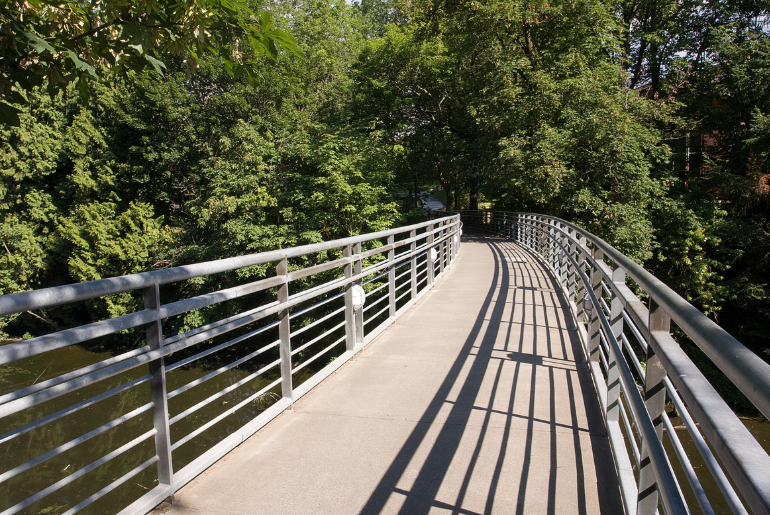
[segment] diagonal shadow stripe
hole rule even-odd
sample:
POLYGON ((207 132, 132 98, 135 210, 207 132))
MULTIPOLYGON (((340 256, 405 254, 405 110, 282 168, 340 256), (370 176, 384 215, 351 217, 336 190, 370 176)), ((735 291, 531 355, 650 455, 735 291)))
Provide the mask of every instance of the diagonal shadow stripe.
MULTIPOLYGON (((466 380, 456 402, 453 406, 448 420, 452 420, 453 424, 445 424, 431 449, 430 453, 400 511, 406 514, 427 513, 433 505, 436 494, 459 443, 456 423, 468 419, 472 410, 476 385, 474 381, 466 380), (436 479, 435 471, 441 477, 436 479)), ((507 286, 509 274, 507 267, 502 267, 499 252, 488 240, 484 242, 491 248, 495 259, 493 279, 473 327, 459 354, 466 359, 456 359, 421 419, 428 422, 435 420, 467 361, 472 358, 470 352, 482 330, 484 318, 491 305, 500 319, 506 303, 499 300, 507 289, 502 289, 497 302, 493 305, 493 298, 500 280, 507 286)), ((430 424, 418 424, 408 438, 361 511, 361 515, 373 515, 381 512, 405 471, 410 461, 425 438, 430 428, 430 424)), ((483 358, 475 357, 468 379, 485 374, 487 361, 482 356, 490 357, 495 338, 490 339, 485 336, 477 352, 483 358)), ((487 332, 493 327, 489 325, 487 332)))

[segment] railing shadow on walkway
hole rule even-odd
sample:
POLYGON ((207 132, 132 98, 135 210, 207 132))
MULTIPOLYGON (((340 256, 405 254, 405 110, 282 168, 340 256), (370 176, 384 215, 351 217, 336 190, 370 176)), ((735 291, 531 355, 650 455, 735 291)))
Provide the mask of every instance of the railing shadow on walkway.
POLYGON ((536 263, 546 270, 546 266, 537 255, 518 245, 503 239, 471 233, 463 237, 464 241, 484 242, 493 253, 495 262, 493 279, 473 327, 449 372, 423 415, 360 512, 364 515, 380 514, 394 493, 405 497, 399 513, 420 515, 438 507, 459 514, 475 513, 462 508, 493 414, 505 416, 504 432, 483 513, 492 512, 500 485, 508 480, 503 473, 507 444, 513 436, 512 423, 517 418, 527 420, 525 452, 520 468, 516 514, 524 514, 532 456, 535 423, 547 423, 551 434, 547 514, 556 514, 556 486, 559 457, 556 442, 558 426, 572 431, 577 472, 577 511, 586 514, 585 479, 580 435, 588 433, 594 457, 595 474, 598 484, 612 487, 601 488, 599 506, 601 513, 617 513, 623 510, 613 462, 599 405, 582 347, 566 300, 555 278, 536 276, 524 260, 536 263), (454 504, 437 501, 437 494, 457 452, 465 426, 474 411, 484 411, 484 420, 471 460, 454 504), (451 410, 409 491, 398 487, 443 406, 451 403, 451 410), (571 424, 556 424, 555 376, 558 372, 565 374, 569 399, 571 424), (538 373, 544 373, 545 368, 549 377, 550 420, 535 417, 535 381, 538 373), (514 414, 514 402, 521 402, 515 395, 519 381, 525 380, 522 365, 531 365, 529 411, 526 416, 514 414), (488 407, 477 405, 479 384, 489 369, 497 368, 488 407), (543 320, 537 320, 537 310, 527 311, 538 301, 543 304, 550 302, 562 315, 551 321, 547 310, 543 310, 543 320), (491 408, 495 397, 506 388, 511 389, 508 406, 505 412, 491 408), (504 361, 515 363, 513 384, 505 384, 500 380, 504 361), (575 401, 585 404, 588 427, 579 427, 575 401), (450 401, 450 392, 457 388, 463 368, 471 365, 455 402, 450 401), (495 343, 504 332, 504 358, 499 358, 495 343), (513 334, 514 317, 521 320, 519 334, 513 334), (532 317, 532 335, 526 335, 527 317, 532 317), (574 392, 572 374, 577 374, 580 392, 574 392), (506 321, 506 304, 513 304, 506 321), (552 341, 552 334, 559 334, 559 341, 552 341), (566 340, 564 328, 570 330, 566 340), (531 340, 532 351, 526 347, 531 340))

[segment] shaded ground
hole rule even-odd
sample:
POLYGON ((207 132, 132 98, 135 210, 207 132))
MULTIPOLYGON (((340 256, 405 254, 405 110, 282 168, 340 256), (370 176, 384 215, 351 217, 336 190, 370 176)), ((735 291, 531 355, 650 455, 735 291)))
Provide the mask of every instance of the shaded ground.
POLYGON ((615 470, 591 378, 585 365, 574 323, 552 278, 538 263, 537 258, 514 243, 486 237, 465 236, 458 262, 435 288, 363 352, 282 415, 178 493, 176 505, 158 509, 173 514, 352 513, 447 513, 468 514, 481 513, 554 514, 623 513, 615 470))

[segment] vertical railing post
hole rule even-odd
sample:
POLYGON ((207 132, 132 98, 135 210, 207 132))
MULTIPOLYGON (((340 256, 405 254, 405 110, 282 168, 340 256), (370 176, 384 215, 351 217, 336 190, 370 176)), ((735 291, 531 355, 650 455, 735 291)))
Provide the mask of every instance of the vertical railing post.
POLYGON ((567 255, 569 247, 568 248, 569 240, 565 225, 559 222, 560 231, 560 241, 561 245, 559 249, 560 260, 559 267, 559 279, 562 287, 565 292, 567 291, 568 279, 568 268, 567 264, 568 262, 567 255))
MULTIPOLYGON (((655 353, 652 343, 652 334, 658 332, 668 333, 670 329, 670 316, 650 297, 649 306, 649 328, 647 352, 644 397, 646 408, 653 423, 658 440, 662 440, 663 422, 662 417, 666 416, 665 409, 666 390, 664 380, 666 376, 665 368, 659 357, 655 353)), ((659 501, 659 495, 655 475, 649 457, 647 441, 642 440, 640 462, 637 515, 651 515, 656 513, 659 501)))
MULTIPOLYGON (((282 397, 289 400, 293 411, 293 391, 290 334, 290 317, 288 309, 284 309, 278 312, 279 322, 279 339, 280 343, 279 351, 281 363, 282 389, 282 397)), ((276 264, 276 275, 284 277, 284 283, 278 288, 277 297, 279 305, 288 302, 289 295, 288 272, 288 259, 285 257, 276 264)))
MULTIPOLYGON (((346 351, 354 351, 356 347, 356 327, 355 312, 353 304, 353 294, 352 289, 354 285, 351 281, 345 285, 345 319, 346 341, 346 351)), ((351 259, 344 267, 344 274, 345 278, 352 278, 354 271, 353 257, 354 253, 352 245, 346 245, 343 250, 343 256, 351 259)))
MULTIPOLYGON (((584 312, 584 304, 583 300, 586 293, 586 288, 582 280, 578 281, 577 296, 577 305, 576 316, 578 321, 582 321, 582 317, 584 312)), ((586 237, 580 237, 579 244, 578 265, 581 271, 585 271, 585 262, 587 257, 586 250, 586 237)))
MULTIPOLYGON (((169 497, 173 500, 175 491, 173 477, 173 466, 171 450, 165 367, 164 358, 162 357, 149 362, 151 399, 153 403, 153 423, 155 430, 155 445, 158 458, 157 469, 159 484, 168 486, 169 497)), ((163 345, 162 340, 162 322, 159 311, 161 306, 159 288, 158 284, 156 283, 144 290, 144 309, 156 311, 156 319, 147 325, 145 331, 147 343, 151 351, 160 349, 163 345)))
POLYGON ((509 234, 508 221, 507 213, 505 211, 502 215, 502 227, 501 236, 507 239, 509 234))
MULTIPOLYGON (((388 253, 389 268, 388 269, 389 295, 389 317, 394 318, 396 313, 396 279, 395 256, 395 249, 391 248, 388 253)), ((388 245, 394 245, 395 241, 395 235, 389 236, 387 241, 388 245)))
POLYGON ((556 235, 556 231, 554 228, 554 222, 552 218, 548 218, 548 264, 551 265, 551 269, 556 270, 556 242, 553 240, 556 235))
MULTIPOLYGON (((364 337, 364 322, 363 320, 364 312, 363 308, 356 310, 354 315, 355 321, 355 337, 356 347, 359 347, 363 345, 364 337)), ((360 275, 362 272, 362 260, 360 256, 362 251, 362 247, 360 242, 354 244, 352 248, 354 257, 357 257, 354 262, 353 267, 353 271, 354 275, 360 275)), ((359 278, 352 284, 363 286, 363 279, 359 278)))
MULTIPOLYGON (((575 297, 575 291, 577 284, 577 279, 578 275, 576 266, 573 265, 571 259, 568 264, 569 269, 568 292, 569 290, 568 301, 577 303, 579 301, 575 297)), ((569 238, 569 252, 571 258, 577 260, 577 250, 576 241, 577 233, 573 230, 568 230, 569 238)))
MULTIPOLYGON (((600 305, 594 305, 591 311, 591 318, 589 322, 588 341, 588 354, 590 361, 596 362, 600 362, 600 347, 601 343, 600 336, 600 323, 598 310, 602 309, 600 305)), ((604 255, 603 251, 597 247, 593 247, 593 255, 594 265, 591 272, 591 287, 598 301, 602 294, 601 279, 602 281, 602 273, 598 263, 603 261, 604 255)), ((602 409, 606 409, 605 405, 602 409)))
POLYGON ((417 295, 417 263, 416 250, 417 244, 416 239, 416 230, 412 230, 410 233, 410 237, 412 241, 410 245, 411 260, 411 300, 415 299, 417 295))
MULTIPOLYGON (((616 356, 614 352, 610 352, 611 356, 608 356, 607 385, 608 390, 607 401, 607 410, 606 415, 608 421, 618 421, 620 408, 619 401, 621 390, 618 360, 624 359, 623 356, 616 356)), ((623 309, 623 303, 613 288, 611 292, 610 317, 610 322, 612 333, 621 346, 621 338, 624 323, 622 315, 623 309)), ((625 285, 625 271, 616 265, 614 265, 611 278, 614 285, 625 285)))
POLYGON ((529 246, 533 252, 536 252, 536 233, 535 229, 536 223, 536 219, 534 215, 529 215, 529 246))
POLYGON ((521 242, 521 226, 522 218, 521 214, 517 213, 516 212, 515 219, 515 224, 514 239, 517 243, 521 242))
POLYGON ((521 218, 522 225, 521 226, 521 241, 524 246, 527 247, 529 246, 528 220, 528 215, 522 215, 521 218))
POLYGON ((439 274, 443 274, 445 267, 445 257, 447 241, 445 237, 447 233, 446 224, 445 221, 440 224, 441 228, 440 237, 442 240, 439 247, 439 274))
POLYGON ((434 235, 433 233, 434 227, 433 223, 427 226, 428 235, 427 238, 426 254, 427 272, 427 286, 429 287, 433 285, 435 279, 434 274, 434 270, 433 249, 434 235))
POLYGON ((462 217, 458 214, 455 220, 455 227, 454 232, 456 236, 456 240, 454 244, 454 251, 453 260, 457 259, 458 254, 459 256, 459 251, 461 243, 461 237, 460 233, 462 224, 462 217))

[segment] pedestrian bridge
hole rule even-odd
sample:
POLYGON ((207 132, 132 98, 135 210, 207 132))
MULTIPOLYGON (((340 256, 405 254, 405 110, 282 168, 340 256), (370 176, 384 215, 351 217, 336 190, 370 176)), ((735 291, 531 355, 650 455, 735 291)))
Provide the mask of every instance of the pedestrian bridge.
POLYGON ((36 378, 16 382, 0 392, 0 513, 240 513, 459 513, 770 513, 770 457, 673 339, 671 322, 704 352, 766 417, 770 412, 770 367, 652 276, 602 240, 565 221, 541 215, 497 212, 462 212, 407 227, 347 239, 212 262, 0 297, 0 315, 84 304, 118 294, 136 296, 142 310, 0 346, 0 363, 9 378, 42 359, 52 363, 36 378), (91 362, 75 361, 71 351, 94 342, 118 342, 109 353, 90 351, 91 362))

